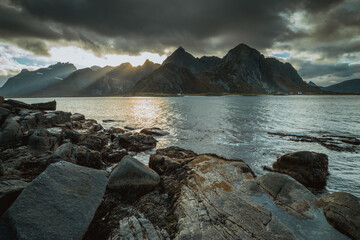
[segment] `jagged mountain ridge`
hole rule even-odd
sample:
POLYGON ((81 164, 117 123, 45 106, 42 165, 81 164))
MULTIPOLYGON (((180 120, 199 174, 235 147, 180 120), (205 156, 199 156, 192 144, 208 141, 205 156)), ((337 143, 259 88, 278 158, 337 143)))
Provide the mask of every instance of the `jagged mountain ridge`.
POLYGON ((259 52, 255 49, 251 48, 244 44, 241 44, 232 49, 218 62, 205 71, 198 71, 190 70, 186 65, 192 62, 197 66, 199 60, 181 48, 177 50, 169 57, 172 61, 165 60, 161 68, 138 82, 133 89, 133 94, 152 93, 150 92, 171 94, 176 93, 221 93, 225 92, 232 93, 255 93, 300 92, 321 92, 319 88, 311 86, 304 82, 290 63, 284 63, 274 58, 266 58, 259 52), (169 62, 189 70, 186 74, 178 69, 174 71, 174 67, 166 67, 169 62), (192 88, 189 89, 184 83, 191 84, 192 88), (172 76, 173 81, 169 81, 169 76, 172 76), (178 64, 175 60, 179 60, 178 64), (179 72, 179 75, 174 74, 179 72))
POLYGON ((34 71, 30 71, 23 69, 20 73, 13 77, 9 78, 5 84, 0 89, 0 95, 7 97, 19 97, 28 96, 37 91, 45 88, 50 85, 61 81, 74 71, 76 71, 76 67, 72 64, 68 63, 58 63, 45 68, 41 68, 34 71))
POLYGON ((215 56, 204 56, 200 58, 196 58, 192 55, 190 53, 186 52, 184 48, 180 47, 178 49, 174 51, 171 55, 164 60, 163 65, 170 63, 172 63, 181 66, 179 67, 184 67, 191 71, 193 73, 201 72, 209 70, 221 63, 221 59, 215 56))
POLYGON ((34 97, 62 97, 85 96, 116 96, 124 94, 131 90, 135 83, 143 77, 147 75, 160 66, 148 60, 141 66, 134 67, 129 63, 124 63, 116 67, 111 67, 107 66, 103 68, 96 66, 89 68, 81 69, 73 73, 67 78, 62 81, 49 86, 46 88, 39 91, 32 95, 34 97))

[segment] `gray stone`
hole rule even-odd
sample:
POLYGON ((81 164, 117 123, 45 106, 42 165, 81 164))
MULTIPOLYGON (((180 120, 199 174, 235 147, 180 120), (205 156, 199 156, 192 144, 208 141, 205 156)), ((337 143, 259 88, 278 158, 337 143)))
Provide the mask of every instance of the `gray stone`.
POLYGON ((147 150, 151 149, 155 147, 157 142, 153 137, 154 136, 138 133, 128 133, 120 136, 119 135, 118 141, 120 146, 130 151, 138 152, 147 150))
POLYGON ((32 106, 23 102, 11 99, 8 99, 3 102, 11 106, 11 108, 17 108, 30 109, 34 108, 32 106))
POLYGON ((8 109, 0 107, 0 127, 10 113, 10 111, 8 109))
POLYGON ((71 122, 71 117, 70 119, 71 113, 67 112, 59 111, 46 111, 44 115, 44 124, 49 127, 67 123, 67 122, 71 122))
POLYGON ((329 175, 328 168, 328 156, 325 154, 313 152, 305 151, 301 151, 292 153, 281 156, 273 165, 274 171, 286 174, 292 177, 304 185, 308 187, 318 188, 322 188, 326 186, 327 176, 329 175))
POLYGON ((82 145, 92 150, 98 151, 100 152, 108 143, 108 139, 105 135, 99 134, 90 134, 85 136, 84 139, 77 145, 82 145))
POLYGON ((35 109, 44 111, 45 110, 56 110, 56 102, 55 100, 53 101, 42 103, 37 103, 31 104, 32 108, 35 109))
POLYGON ((2 161, 0 159, 0 176, 3 176, 5 172, 4 169, 2 161))
POLYGON ((143 164, 134 158, 129 156, 125 156, 116 167, 115 167, 110 176, 108 186, 109 189, 117 189, 122 191, 143 194, 153 189, 160 182, 160 178, 158 174, 154 171, 143 164))
POLYGON ((106 188, 107 181, 106 172, 83 167, 62 161, 57 163, 52 164, 25 188, 16 200, 3 216, 1 221, 7 224, 7 228, 4 227, 0 228, 0 236, 12 236, 17 239, 23 240, 28 239, 47 239, 51 240, 76 239, 80 240, 84 235, 102 199, 106 188))
POLYGON ((149 135, 158 136, 164 136, 169 134, 168 132, 164 131, 159 128, 146 128, 144 129, 143 129, 139 132, 141 133, 149 135))
POLYGON ((0 147, 6 148, 15 146, 21 143, 23 135, 19 123, 9 116, 5 121, 1 127, 0 130, 0 147))
POLYGON ((69 130, 65 130, 64 134, 64 138, 66 139, 70 139, 72 143, 76 144, 82 141, 86 136, 85 134, 81 134, 81 133, 75 130, 73 130, 67 129, 69 130))
POLYGON ((360 239, 360 206, 359 199, 351 194, 342 192, 337 192, 330 194, 325 194, 320 198, 320 203, 323 208, 324 213, 329 223, 341 232, 353 239, 360 239))
POLYGON ((21 192, 28 184, 28 183, 21 180, 3 180, 1 181, 0 182, 0 217, 1 217, 3 213, 7 210, 16 199, 21 192))
POLYGON ((104 164, 102 161, 101 153, 97 151, 91 150, 87 148, 84 146, 76 146, 75 150, 74 148, 73 151, 73 155, 76 159, 76 163, 79 165, 88 167, 93 168, 100 169, 104 164))
POLYGON ((41 128, 37 129, 31 130, 28 132, 29 136, 28 144, 32 150, 42 152, 49 150, 53 150, 57 148, 58 146, 58 139, 50 133, 47 129, 41 128))
POLYGON ((80 121, 85 120, 85 116, 83 114, 77 113, 75 113, 71 115, 71 120, 74 121, 80 121))

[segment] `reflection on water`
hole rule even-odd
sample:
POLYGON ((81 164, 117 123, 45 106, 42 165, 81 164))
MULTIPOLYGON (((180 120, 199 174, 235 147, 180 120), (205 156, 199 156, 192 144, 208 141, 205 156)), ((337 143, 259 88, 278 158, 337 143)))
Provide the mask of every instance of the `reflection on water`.
MULTIPOLYGON (((253 97, 237 96, 203 97, 188 97, 156 98, 150 97, 128 98, 113 97, 105 98, 57 98, 58 109, 63 111, 78 112, 85 114, 87 118, 93 118, 99 121, 109 119, 122 121, 104 123, 104 127, 117 126, 121 127, 132 126, 137 128, 150 127, 159 127, 169 132, 168 136, 158 138, 159 142, 158 147, 163 147, 174 145, 193 150, 200 153, 211 152, 230 158, 240 158, 249 163, 257 174, 264 174, 261 166, 272 164, 278 156, 289 152, 303 150, 322 152, 328 155, 330 172, 327 189, 329 191, 348 191, 360 197, 360 154, 354 153, 331 151, 316 143, 294 142, 268 135, 267 132, 278 132, 310 135, 314 136, 326 134, 360 137, 360 96, 257 96, 253 97)), ((27 102, 47 101, 53 99, 21 99, 27 102)), ((142 156, 145 160, 147 155, 142 156)))

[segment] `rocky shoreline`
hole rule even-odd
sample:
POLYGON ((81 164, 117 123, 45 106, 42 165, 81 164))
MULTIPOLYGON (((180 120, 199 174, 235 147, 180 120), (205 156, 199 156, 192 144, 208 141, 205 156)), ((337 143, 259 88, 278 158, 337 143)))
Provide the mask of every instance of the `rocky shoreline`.
MULTIPOLYGON (((0 97, 0 239, 199 239, 360 239, 360 208, 359 199, 348 193, 327 193, 318 198, 310 191, 314 188, 321 189, 326 185, 328 159, 325 154, 306 152, 289 153, 278 159, 269 173, 258 177, 243 160, 228 159, 212 154, 200 154, 177 147, 158 149, 151 155, 148 167, 132 157, 133 153, 156 148, 156 138, 168 134, 160 129, 143 129, 140 133, 130 129, 111 128, 105 129, 95 120, 87 119, 81 114, 56 111, 56 102, 29 104, 0 97)), ((353 139, 342 139, 347 144, 359 144, 353 139)), ((311 138, 317 142, 325 141, 311 138)))

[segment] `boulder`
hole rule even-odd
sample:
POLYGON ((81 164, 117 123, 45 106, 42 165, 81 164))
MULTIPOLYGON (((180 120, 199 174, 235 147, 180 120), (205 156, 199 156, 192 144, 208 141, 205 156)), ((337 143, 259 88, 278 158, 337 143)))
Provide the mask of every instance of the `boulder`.
POLYGON ((100 152, 108 143, 108 139, 105 135, 99 134, 90 134, 86 136, 84 140, 77 144, 79 145, 83 145, 92 150, 98 151, 100 152))
POLYGON ((129 151, 139 152, 147 150, 152 149, 156 146, 157 141, 155 140, 153 136, 139 133, 128 133, 122 135, 118 137, 118 142, 120 146, 128 150, 129 151))
POLYGON ((164 136, 169 134, 168 132, 164 131, 159 128, 146 128, 144 129, 143 129, 139 132, 141 133, 149 135, 158 136, 164 136))
POLYGON ((0 127, 10 113, 10 111, 8 109, 0 107, 0 127))
POLYGON ((100 169, 104 164, 102 161, 101 153, 97 151, 91 150, 83 146, 77 146, 73 154, 74 155, 76 159, 76 163, 79 165, 97 169, 100 169))
POLYGON ((21 144, 23 135, 21 128, 18 122, 9 116, 2 125, 0 129, 0 148, 6 148, 13 147, 17 145, 21 144))
POLYGON ((114 169, 111 174, 109 179, 108 188, 114 190, 119 190, 123 192, 129 193, 144 194, 150 191, 156 187, 160 183, 160 178, 158 174, 154 171, 143 164, 134 158, 128 155, 123 158, 120 162, 114 169))
POLYGON ((94 216, 96 210, 101 202, 106 189, 107 179, 105 172, 84 167, 62 161, 57 163, 52 164, 41 174, 26 187, 12 205, 4 214, 0 221, 0 239, 9 239, 14 238, 22 240, 31 239, 68 239, 81 240, 94 216))
POLYGON ((53 101, 42 103, 37 103, 31 104, 32 108, 35 109, 43 111, 48 110, 56 110, 56 102, 55 100, 53 101))
MULTIPOLYGON (((39 111, 31 111, 27 113, 26 113, 20 122, 21 127, 23 131, 23 132, 27 131, 31 129, 43 127, 42 125, 43 123, 43 113, 39 111)), ((22 112, 24 111, 19 111, 22 112)))
POLYGON ((1 180, 0 183, 0 218, 3 214, 11 205, 16 199, 21 192, 28 184, 28 183, 21 180, 1 180))
POLYGON ((38 128, 40 129, 35 129, 29 130, 28 135, 29 135, 28 144, 31 150, 39 152, 44 152, 48 150, 53 150, 57 148, 58 146, 58 139, 50 133, 47 129, 43 128, 38 128))
POLYGON ((320 200, 320 204, 323 208, 324 214, 329 223, 333 226, 338 230, 353 239, 360 239, 360 206, 359 199, 351 194, 343 192, 336 192, 331 194, 324 194, 320 200))
POLYGON ((178 147, 174 146, 172 146, 165 148, 156 150, 156 154, 163 155, 172 158, 181 159, 193 157, 197 156, 197 154, 195 152, 178 147))
POLYGON ((181 167, 181 163, 175 160, 163 155, 157 154, 152 154, 150 157, 149 163, 149 167, 155 171, 160 174, 163 174, 169 171, 172 171, 176 169, 181 167))
POLYGON ((5 172, 2 161, 0 159, 0 176, 3 176, 5 172))
POLYGON ((85 120, 85 116, 83 114, 77 113, 75 113, 71 115, 71 120, 74 121, 80 121, 85 120))
POLYGON ((64 124, 68 122, 71 122, 71 117, 70 119, 71 113, 67 112, 59 111, 46 111, 44 114, 44 124, 48 127, 55 126, 60 124, 64 124))
POLYGON ((96 124, 92 125, 89 129, 89 131, 95 133, 93 132, 97 132, 103 129, 103 126, 99 124, 96 124))
POLYGON ((62 160, 66 160, 75 163, 75 160, 71 161, 71 160, 74 156, 73 151, 73 144, 71 143, 64 143, 55 150, 53 154, 53 158, 55 159, 62 160))
POLYGON ((75 130, 67 129, 66 131, 65 129, 64 135, 64 139, 70 139, 71 142, 75 144, 76 144, 84 140, 86 136, 84 135, 86 134, 81 134, 81 133, 75 130))
POLYGON ((8 99, 3 102, 12 107, 13 108, 22 109, 20 108, 27 109, 33 109, 33 107, 29 104, 27 104, 23 102, 11 99, 8 99))
POLYGON ((107 162, 113 163, 117 163, 121 161, 121 160, 127 153, 126 149, 117 148, 112 146, 113 144, 109 146, 107 146, 106 145, 105 150, 102 154, 103 160, 107 162))
POLYGON ((292 177, 307 187, 316 188, 323 188, 326 186, 327 176, 329 175, 328 168, 328 158, 326 154, 304 151, 298 152, 287 154, 280 157, 273 165, 273 169, 277 172, 286 174, 292 177))

